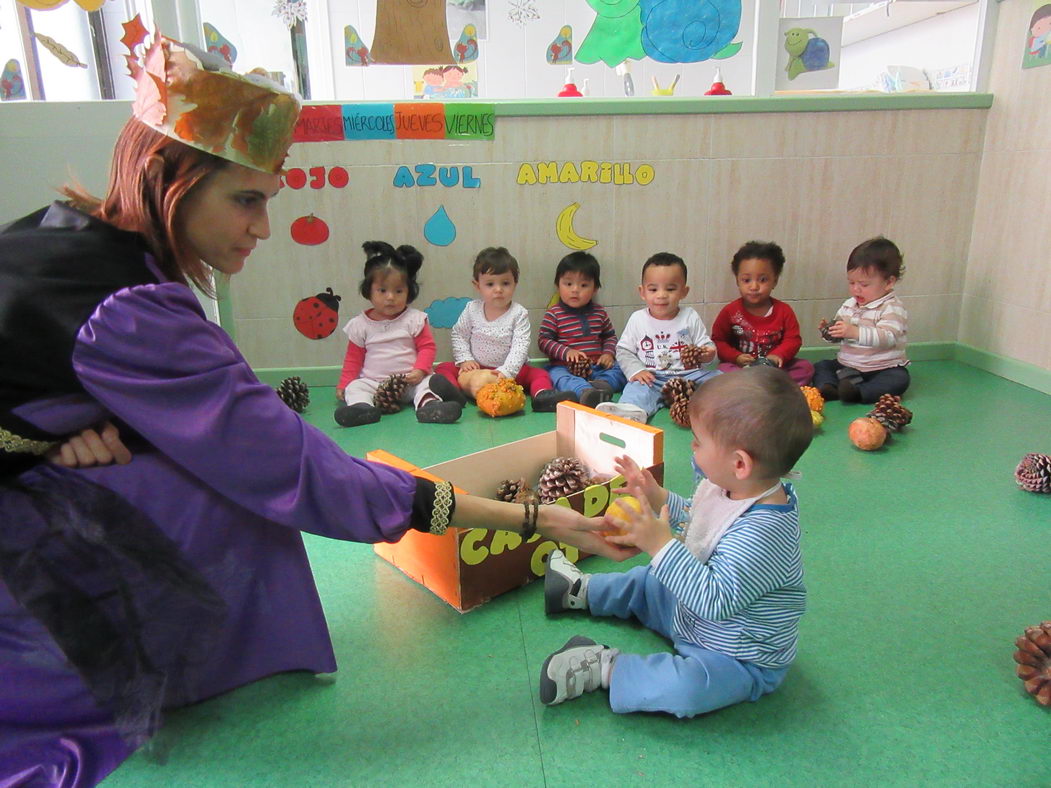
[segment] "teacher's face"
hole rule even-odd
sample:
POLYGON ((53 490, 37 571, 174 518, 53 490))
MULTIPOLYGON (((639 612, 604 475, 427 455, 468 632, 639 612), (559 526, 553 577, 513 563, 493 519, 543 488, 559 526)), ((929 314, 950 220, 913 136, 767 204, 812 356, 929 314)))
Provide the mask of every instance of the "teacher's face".
POLYGON ((258 242, 270 236, 268 203, 277 193, 281 185, 279 176, 266 173, 231 163, 209 175, 193 188, 183 201, 181 212, 181 227, 192 250, 202 261, 219 272, 231 275, 239 272, 258 242))

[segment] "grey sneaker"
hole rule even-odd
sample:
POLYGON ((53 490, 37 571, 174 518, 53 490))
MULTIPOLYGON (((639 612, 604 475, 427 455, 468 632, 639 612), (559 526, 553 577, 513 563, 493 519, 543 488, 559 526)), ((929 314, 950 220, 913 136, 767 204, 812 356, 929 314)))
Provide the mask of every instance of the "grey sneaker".
POLYGON ((641 407, 627 403, 602 402, 596 406, 597 410, 631 420, 644 424, 648 421, 647 413, 641 407))
POLYGON ((545 612, 549 614, 562 612, 573 609, 587 609, 587 587, 589 575, 583 573, 571 562, 566 557, 562 551, 556 549, 549 556, 545 579, 545 612))
POLYGON ((541 701, 546 705, 555 705, 578 697, 584 693, 607 686, 612 662, 620 652, 582 636, 574 636, 559 650, 548 656, 542 666, 539 692, 541 701), (602 679, 604 671, 607 677, 606 683, 602 679))

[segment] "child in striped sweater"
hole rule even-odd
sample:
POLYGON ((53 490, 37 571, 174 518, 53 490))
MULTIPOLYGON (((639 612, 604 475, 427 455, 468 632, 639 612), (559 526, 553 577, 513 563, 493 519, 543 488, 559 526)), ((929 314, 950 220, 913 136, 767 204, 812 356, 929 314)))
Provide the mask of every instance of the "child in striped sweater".
POLYGON ((554 282, 558 290, 559 300, 545 312, 538 335, 538 347, 551 361, 548 369, 556 390, 574 393, 580 403, 592 407, 611 399, 612 394, 621 391, 627 379, 615 360, 617 337, 607 312, 592 299, 601 287, 599 263, 593 255, 583 251, 577 251, 565 256, 556 267, 554 282), (590 367, 583 376, 574 373, 569 366, 571 362, 590 362, 590 367))
POLYGON ((906 353, 908 316, 903 303, 892 291, 904 274, 902 254, 894 243, 881 236, 864 241, 850 253, 847 264, 847 277, 851 295, 840 308, 831 324, 821 320, 820 328, 830 341, 842 343, 835 360, 821 360, 815 366, 813 382, 825 399, 839 399, 845 402, 875 403, 883 394, 903 395, 910 383, 906 353))
POLYGON ((608 689, 611 708, 618 713, 645 711, 690 717, 767 694, 779 687, 796 655, 798 623, 805 609, 797 499, 792 485, 781 481, 809 446, 813 428, 805 398, 790 377, 773 367, 751 367, 714 378, 697 389, 690 402, 694 466, 703 477, 690 501, 659 486, 651 475, 627 457, 618 458, 615 469, 626 478, 626 490, 639 499, 641 510, 616 523, 621 533, 605 537, 618 545, 636 547, 651 556, 651 562, 622 573, 583 574, 558 551, 551 553, 545 579, 545 610, 550 614, 578 608, 593 615, 635 619, 669 639, 676 653, 627 654, 578 635, 546 659, 541 670, 540 698, 550 706, 599 688, 608 689))

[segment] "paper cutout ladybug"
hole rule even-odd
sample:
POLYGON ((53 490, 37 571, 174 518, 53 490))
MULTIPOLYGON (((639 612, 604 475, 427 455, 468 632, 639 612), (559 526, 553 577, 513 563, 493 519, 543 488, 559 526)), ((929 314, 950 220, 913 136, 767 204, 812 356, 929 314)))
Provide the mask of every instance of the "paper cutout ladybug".
POLYGON ((323 339, 332 334, 338 323, 338 312, 341 296, 334 294, 330 286, 326 291, 313 296, 301 299, 297 304, 293 312, 293 321, 296 328, 302 335, 309 339, 323 339))

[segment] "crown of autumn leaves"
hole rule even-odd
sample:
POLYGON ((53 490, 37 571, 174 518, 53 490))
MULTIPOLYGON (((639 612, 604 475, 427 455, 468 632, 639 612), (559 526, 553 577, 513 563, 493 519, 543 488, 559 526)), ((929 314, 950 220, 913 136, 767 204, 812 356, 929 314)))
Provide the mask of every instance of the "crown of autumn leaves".
POLYGON ((301 104, 299 97, 257 72, 241 75, 231 71, 223 59, 155 32, 140 61, 135 55, 135 47, 145 41, 146 31, 137 17, 125 25, 124 42, 130 53, 126 58, 130 74, 137 84, 132 116, 146 125, 173 139, 249 168, 275 174, 280 172, 292 139, 301 104))

